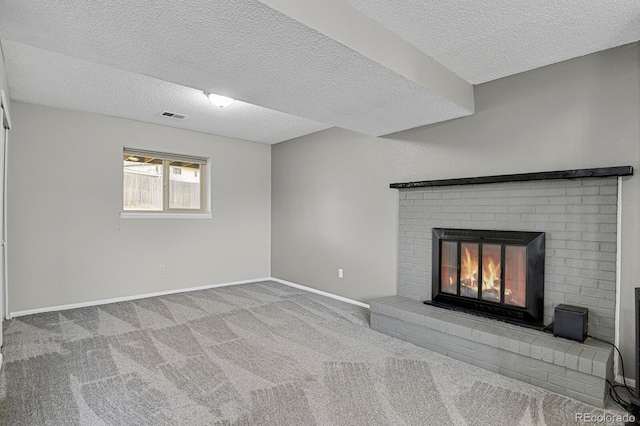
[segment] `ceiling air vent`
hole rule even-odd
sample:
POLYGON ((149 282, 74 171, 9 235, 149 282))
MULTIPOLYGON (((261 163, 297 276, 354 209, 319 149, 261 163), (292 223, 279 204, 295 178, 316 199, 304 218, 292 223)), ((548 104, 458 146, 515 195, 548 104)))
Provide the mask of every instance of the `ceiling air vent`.
POLYGON ((164 117, 172 118, 178 120, 182 120, 186 118, 186 115, 174 113, 172 112, 165 111, 160 114, 160 115, 164 117))

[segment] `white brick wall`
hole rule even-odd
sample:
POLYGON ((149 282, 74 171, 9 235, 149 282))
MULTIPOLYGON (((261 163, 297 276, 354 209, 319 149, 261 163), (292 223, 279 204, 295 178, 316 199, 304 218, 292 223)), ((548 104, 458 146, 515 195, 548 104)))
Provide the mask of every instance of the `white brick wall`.
POLYGON ((609 341, 614 339, 617 197, 617 177, 502 183, 496 184, 468 185, 400 190, 398 280, 398 295, 418 300, 429 300, 431 296, 431 231, 435 227, 452 228, 527 231, 543 231, 546 235, 544 322, 551 323, 554 306, 563 303, 587 307, 589 311, 589 333, 609 341))

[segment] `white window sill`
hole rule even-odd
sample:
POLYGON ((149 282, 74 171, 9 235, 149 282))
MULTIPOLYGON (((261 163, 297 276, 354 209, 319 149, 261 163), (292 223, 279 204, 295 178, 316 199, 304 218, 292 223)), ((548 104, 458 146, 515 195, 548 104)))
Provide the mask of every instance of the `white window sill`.
POLYGON ((142 212, 120 212, 120 219, 212 219, 212 213, 164 213, 142 212))

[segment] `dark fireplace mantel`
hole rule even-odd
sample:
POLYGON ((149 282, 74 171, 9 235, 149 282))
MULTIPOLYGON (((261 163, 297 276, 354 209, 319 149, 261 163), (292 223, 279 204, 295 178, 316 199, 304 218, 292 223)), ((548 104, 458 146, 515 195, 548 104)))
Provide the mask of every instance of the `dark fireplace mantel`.
POLYGON ((490 176, 472 177, 452 179, 433 180, 390 184, 390 188, 399 189, 404 189, 425 187, 480 184, 541 180, 564 179, 591 178, 598 178, 618 176, 628 176, 633 175, 633 166, 619 166, 613 167, 556 171, 540 172, 490 176))

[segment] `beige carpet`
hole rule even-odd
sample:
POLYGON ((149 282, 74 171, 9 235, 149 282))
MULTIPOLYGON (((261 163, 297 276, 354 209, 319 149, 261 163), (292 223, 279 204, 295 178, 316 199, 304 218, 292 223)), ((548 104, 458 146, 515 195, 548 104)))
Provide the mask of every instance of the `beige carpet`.
POLYGON ((274 282, 234 286, 17 318, 4 323, 4 365, 0 373, 0 425, 10 425, 405 425, 574 425, 575 413, 603 414, 604 410, 489 372, 372 331, 368 326, 368 310, 274 282))

